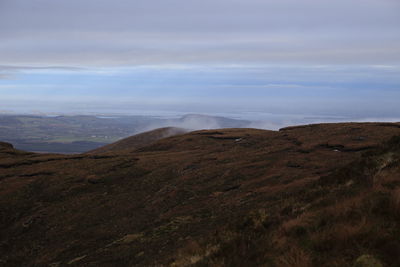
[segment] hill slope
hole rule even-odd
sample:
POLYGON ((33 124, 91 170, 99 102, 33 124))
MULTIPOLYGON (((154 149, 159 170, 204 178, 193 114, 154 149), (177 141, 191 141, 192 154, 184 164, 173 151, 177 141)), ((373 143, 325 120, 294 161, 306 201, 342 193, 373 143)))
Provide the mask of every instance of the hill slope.
POLYGON ((180 128, 170 127, 162 128, 142 133, 129 137, 108 145, 99 148, 88 152, 91 153, 100 153, 116 151, 122 151, 127 149, 131 150, 143 147, 161 139, 172 136, 182 134, 187 132, 188 130, 180 128))
POLYGON ((400 157, 400 139, 400 124, 362 123, 350 124, 325 124, 286 128, 278 132, 252 129, 229 129, 193 132, 164 139, 144 147, 97 154, 66 155, 36 154, 17 151, 5 144, 0 145, 0 237, 0 264, 7 266, 139 266, 145 265, 198 266, 352 266, 355 261, 380 261, 388 266, 397 266, 400 249, 399 219, 400 157))

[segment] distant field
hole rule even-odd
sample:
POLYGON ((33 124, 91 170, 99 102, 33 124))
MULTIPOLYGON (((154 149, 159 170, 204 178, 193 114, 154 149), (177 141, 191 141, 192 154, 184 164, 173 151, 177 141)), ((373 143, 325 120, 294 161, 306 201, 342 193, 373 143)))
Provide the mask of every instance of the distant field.
POLYGON ((32 116, 23 115, 19 116, 9 115, 2 115, 0 118, 0 140, 10 142, 17 148, 23 150, 39 152, 76 153, 81 153, 118 140, 122 138, 136 133, 140 129, 136 128, 139 124, 133 118, 129 118, 125 121, 111 118, 98 118, 94 116, 60 116, 54 117, 32 116))
POLYGON ((14 147, 21 150, 36 152, 41 153, 57 153, 70 154, 81 153, 98 148, 107 144, 107 143, 94 142, 76 141, 77 142, 61 143, 53 142, 45 143, 47 142, 33 143, 22 142, 18 143, 14 143, 14 147))
POLYGON ((231 128, 244 127, 250 123, 247 121, 237 120, 220 117, 215 117, 199 115, 188 115, 175 119, 165 119, 149 116, 132 116, 110 117, 85 116, 81 115, 77 116, 51 116, 17 115, 0 115, 0 141, 12 143, 17 149, 38 152, 67 153, 82 153, 119 140, 126 137, 148 130, 163 127, 174 126, 191 129, 216 128, 231 128))

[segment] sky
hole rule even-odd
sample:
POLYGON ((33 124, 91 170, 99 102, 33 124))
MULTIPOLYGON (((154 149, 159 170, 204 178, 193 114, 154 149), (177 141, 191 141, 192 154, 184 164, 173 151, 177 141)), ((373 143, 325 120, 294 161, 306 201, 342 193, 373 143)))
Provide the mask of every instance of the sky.
POLYGON ((136 0, 0 0, 0 112, 50 113, 152 114, 156 115, 186 113, 222 114, 233 117, 267 119, 273 116, 353 120, 400 120, 400 1, 395 0, 136 0))

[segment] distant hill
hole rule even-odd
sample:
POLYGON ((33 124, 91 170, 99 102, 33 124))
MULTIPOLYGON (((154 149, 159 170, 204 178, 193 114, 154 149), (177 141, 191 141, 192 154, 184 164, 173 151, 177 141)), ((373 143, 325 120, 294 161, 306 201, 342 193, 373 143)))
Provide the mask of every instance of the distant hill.
MULTIPOLYGON (((196 131, 168 137, 143 146, 138 136, 117 143, 103 153, 69 155, 39 154, 20 151, 0 142, 0 265, 9 266, 399 266, 400 242, 400 123, 342 123, 337 124, 319 124, 285 128, 278 131, 250 129, 220 129, 196 131)), ((152 132, 158 138, 165 129, 152 132)))
POLYGON ((11 144, 4 142, 0 142, 0 150, 13 149, 13 148, 12 144, 11 144))
POLYGON ((91 153, 97 153, 110 152, 114 151, 115 152, 127 150, 134 150, 143 147, 161 139, 172 136, 182 134, 188 132, 188 130, 180 128, 170 127, 161 128, 146 132, 135 135, 121 140, 111 144, 107 145, 88 152, 91 153))

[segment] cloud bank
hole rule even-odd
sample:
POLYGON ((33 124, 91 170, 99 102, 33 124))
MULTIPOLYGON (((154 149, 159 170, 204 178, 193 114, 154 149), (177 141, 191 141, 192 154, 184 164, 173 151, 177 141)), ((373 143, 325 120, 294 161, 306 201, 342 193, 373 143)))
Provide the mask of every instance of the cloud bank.
POLYGON ((156 1, 140 0, 84 0, 55 1, 51 0, 1 0, 0 5, 0 63, 6 65, 27 65, 98 66, 161 64, 180 64, 263 63, 267 62, 282 63, 320 64, 392 64, 400 62, 400 1, 395 0, 246 0, 193 1, 171 0, 156 1))

